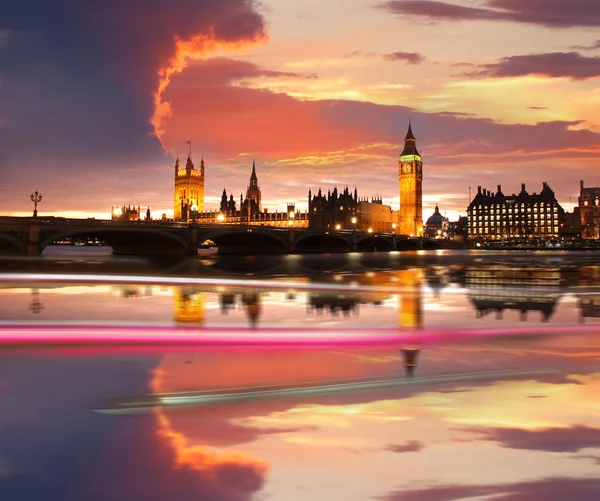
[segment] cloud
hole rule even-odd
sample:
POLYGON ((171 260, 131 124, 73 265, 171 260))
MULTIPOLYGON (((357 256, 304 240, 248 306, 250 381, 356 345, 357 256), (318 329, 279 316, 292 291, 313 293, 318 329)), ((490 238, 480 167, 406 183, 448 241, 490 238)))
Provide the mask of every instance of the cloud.
POLYGON ((568 428, 560 427, 531 430, 516 428, 467 428, 462 430, 479 435, 477 440, 494 441, 504 447, 513 449, 534 450, 550 452, 577 452, 582 449, 596 447, 600 447, 600 428, 589 427, 584 425, 575 425, 568 428))
POLYGON ((552 477, 536 480, 505 484, 472 484, 466 485, 448 484, 436 485, 429 487, 406 490, 400 490, 378 497, 382 501, 457 501, 470 498, 485 498, 493 496, 494 501, 546 501, 550 499, 568 499, 574 501, 596 501, 600 490, 600 478, 570 478, 552 477))
POLYGON ((544 110, 548 109, 546 107, 538 106, 529 106, 528 109, 535 110, 544 110))
POLYGON ((572 47, 573 49, 578 50, 593 50, 600 49, 600 40, 596 40, 596 42, 590 45, 576 45, 572 47))
POLYGON ((600 76, 600 57, 586 57, 574 52, 565 53, 560 52, 556 53, 521 55, 502 58, 498 63, 478 65, 484 69, 461 73, 460 75, 475 78, 500 78, 533 75, 551 78, 568 78, 574 80, 582 80, 600 76))
POLYGON ((600 4, 594 0, 571 0, 567 3, 563 0, 487 0, 482 7, 469 7, 441 1, 417 0, 391 0, 379 4, 378 7, 397 15, 415 17, 415 16, 437 21, 493 21, 532 24, 553 28, 565 28, 579 26, 600 26, 600 4))
POLYGON ((107 159, 120 158, 123 166, 125 156, 136 156, 143 161, 160 154, 160 146, 150 133, 161 136, 163 119, 170 114, 170 106, 163 96, 173 76, 184 69, 193 59, 204 57, 211 51, 219 49, 238 49, 264 41, 267 37, 265 22, 252 0, 174 0, 167 3, 161 0, 92 0, 85 2, 66 0, 51 2, 44 0, 25 0, 21 2, 4 2, 0 8, 0 33, 8 32, 0 58, 3 97, 0 114, 6 121, 0 143, 0 150, 7 153, 0 159, 1 169, 5 171, 5 163, 30 164, 23 152, 48 159, 77 155, 107 159))
POLYGON ((409 64, 415 65, 420 64, 426 60, 424 56, 416 52, 394 52, 392 53, 384 54, 382 59, 389 61, 403 61, 409 64))
POLYGON ((384 447, 384 450, 396 453, 418 452, 425 448, 423 443, 415 440, 411 440, 400 444, 391 444, 384 447))

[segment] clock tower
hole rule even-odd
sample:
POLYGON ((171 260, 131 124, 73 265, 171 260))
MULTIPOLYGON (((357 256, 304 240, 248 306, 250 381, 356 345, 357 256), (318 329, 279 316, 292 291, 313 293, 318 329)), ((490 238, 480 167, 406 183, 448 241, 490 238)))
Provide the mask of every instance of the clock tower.
POLYGON ((405 145, 398 162, 400 193, 399 228, 399 233, 405 235, 422 236, 423 230, 422 207, 422 159, 416 147, 416 141, 409 122, 408 131, 405 140, 405 145))

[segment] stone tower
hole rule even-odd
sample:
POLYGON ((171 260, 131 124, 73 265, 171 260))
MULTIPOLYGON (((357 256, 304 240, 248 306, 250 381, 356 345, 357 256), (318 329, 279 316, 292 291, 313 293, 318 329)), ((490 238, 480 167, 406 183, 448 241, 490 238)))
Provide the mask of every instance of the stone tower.
POLYGON ((187 221, 193 218, 193 212, 204 212, 204 161, 202 157, 200 164, 200 169, 196 170, 191 157, 191 146, 185 168, 181 169, 179 158, 175 161, 174 186, 174 219, 177 221, 187 221))
POLYGON ((405 145, 398 162, 400 193, 399 228, 399 233, 405 235, 422 236, 423 231, 422 208, 422 160, 416 146, 416 141, 409 122, 408 131, 405 140, 405 145))

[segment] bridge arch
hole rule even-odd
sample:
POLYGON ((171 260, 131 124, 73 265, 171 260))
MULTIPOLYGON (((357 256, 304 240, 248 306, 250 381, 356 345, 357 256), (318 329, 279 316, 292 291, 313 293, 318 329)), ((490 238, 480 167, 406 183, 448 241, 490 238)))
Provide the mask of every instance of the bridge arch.
POLYGON ((394 247, 391 240, 387 238, 379 236, 371 235, 367 235, 357 239, 356 245, 359 252, 364 252, 381 251, 386 252, 394 250, 394 247))
POLYGON ((183 236, 188 234, 186 229, 181 232, 163 231, 157 228, 139 225, 139 227, 133 226, 121 227, 105 227, 73 228, 69 230, 60 230, 44 234, 40 241, 39 248, 40 253, 52 242, 66 238, 93 238, 107 242, 112 248, 115 255, 188 255, 189 240, 183 236))
POLYGON ((348 236, 333 232, 326 232, 322 233, 296 235, 295 251, 299 253, 324 253, 347 252, 352 252, 352 244, 348 236))
POLYGON ((287 253, 288 249, 288 235, 287 231, 280 232, 268 231, 264 231, 256 227, 248 228, 242 227, 233 232, 230 228, 206 232, 199 232, 198 237, 198 245, 207 240, 211 240, 217 245, 219 254, 242 254, 246 255, 259 254, 280 254, 287 253))
POLYGON ((397 251, 409 250, 411 251, 420 249, 420 241, 416 239, 411 239, 405 238, 407 239, 402 239, 397 241, 396 248, 397 251))
POLYGON ((27 242, 22 238, 18 236, 11 233, 0 232, 0 252, 8 254, 25 254, 27 250, 27 242))

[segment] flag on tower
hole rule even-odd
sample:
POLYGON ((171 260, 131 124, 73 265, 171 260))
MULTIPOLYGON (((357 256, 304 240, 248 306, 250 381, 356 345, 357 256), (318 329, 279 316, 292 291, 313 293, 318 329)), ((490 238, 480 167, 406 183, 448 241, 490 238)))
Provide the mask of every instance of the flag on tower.
POLYGON ((191 140, 187 140, 185 144, 186 144, 186 145, 191 147, 191 140))

